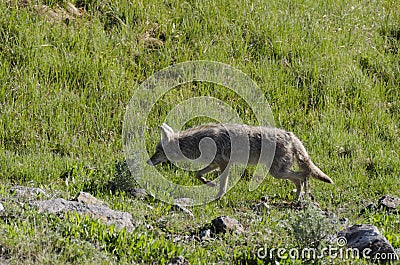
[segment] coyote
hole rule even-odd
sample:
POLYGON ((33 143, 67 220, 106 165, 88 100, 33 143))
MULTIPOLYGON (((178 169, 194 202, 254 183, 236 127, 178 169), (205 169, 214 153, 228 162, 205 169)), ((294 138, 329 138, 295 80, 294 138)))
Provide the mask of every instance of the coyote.
POLYGON ((296 198, 300 199, 303 195, 302 190, 303 185, 306 197, 310 195, 308 179, 309 175, 319 180, 333 184, 332 180, 317 167, 311 160, 301 141, 291 132, 276 128, 251 126, 239 124, 210 124, 193 128, 177 133, 167 124, 161 124, 161 141, 157 144, 156 151, 146 163, 153 166, 168 161, 196 161, 207 165, 206 167, 196 172, 196 177, 202 182, 214 187, 215 183, 202 176, 207 173, 219 168, 221 172, 221 177, 218 198, 226 193, 228 180, 229 168, 232 164, 253 164, 261 163, 270 164, 269 173, 274 177, 280 179, 288 179, 296 185, 296 198), (296 172, 291 169, 295 157, 300 170, 296 172))

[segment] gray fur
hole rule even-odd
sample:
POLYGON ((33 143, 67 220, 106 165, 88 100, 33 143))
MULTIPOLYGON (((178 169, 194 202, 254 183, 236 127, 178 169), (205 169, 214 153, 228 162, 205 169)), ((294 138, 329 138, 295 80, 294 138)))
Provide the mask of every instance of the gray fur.
POLYGON ((250 164, 265 163, 270 167, 269 171, 272 176, 279 179, 287 179, 291 181, 295 184, 297 198, 301 198, 302 188, 304 186, 306 196, 311 195, 309 190, 308 177, 311 176, 319 180, 329 183, 334 182, 317 167, 314 165, 300 140, 291 132, 275 128, 250 126, 239 124, 210 124, 188 129, 179 133, 175 133, 172 128, 165 124, 161 125, 162 137, 156 148, 156 153, 146 162, 154 166, 158 164, 169 160, 174 161, 179 161, 186 160, 199 162, 208 165, 196 173, 196 177, 204 183, 214 186, 216 184, 204 178, 203 175, 214 170, 219 168, 222 172, 221 176, 220 189, 218 197, 222 196, 227 190, 228 175, 230 165, 235 164, 250 164), (301 170, 296 172, 291 170, 295 158, 301 170), (272 153, 274 143, 276 152, 272 153))

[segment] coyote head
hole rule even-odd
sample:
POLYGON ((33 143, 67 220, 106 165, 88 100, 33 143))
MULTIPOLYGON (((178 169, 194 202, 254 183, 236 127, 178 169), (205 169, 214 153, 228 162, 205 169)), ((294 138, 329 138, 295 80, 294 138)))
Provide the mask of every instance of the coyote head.
POLYGON ((172 128, 166 124, 164 122, 161 127, 161 141, 157 145, 155 153, 151 157, 147 162, 147 164, 155 166, 156 165, 170 160, 175 161, 182 160, 183 158, 179 148, 178 138, 178 134, 174 132, 172 128))

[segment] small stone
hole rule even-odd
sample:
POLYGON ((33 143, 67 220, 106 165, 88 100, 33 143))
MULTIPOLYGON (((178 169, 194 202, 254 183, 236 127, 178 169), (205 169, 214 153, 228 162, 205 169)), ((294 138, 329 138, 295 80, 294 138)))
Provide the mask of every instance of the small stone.
POLYGON ((225 233, 229 231, 232 231, 237 233, 238 234, 244 233, 244 229, 243 227, 236 219, 230 218, 226 216, 221 216, 212 220, 212 225, 214 229, 215 233, 225 233))
POLYGON ((400 204, 400 200, 399 198, 395 198, 388 195, 385 195, 379 199, 378 202, 378 208, 382 208, 388 211, 399 211, 400 209, 398 209, 400 204))
POLYGON ((177 257, 176 257, 172 259, 171 260, 167 265, 190 265, 189 261, 184 258, 185 257, 179 256, 177 257))
POLYGON ((4 206, 0 203, 0 212, 4 211, 5 210, 4 206))
POLYGON ((211 239, 211 230, 209 229, 205 229, 207 230, 202 230, 200 233, 200 239, 202 240, 206 240, 211 239))
POLYGON ((86 204, 100 205, 104 205, 104 202, 96 198, 89 193, 85 192, 80 192, 76 198, 75 200, 81 203, 86 204))

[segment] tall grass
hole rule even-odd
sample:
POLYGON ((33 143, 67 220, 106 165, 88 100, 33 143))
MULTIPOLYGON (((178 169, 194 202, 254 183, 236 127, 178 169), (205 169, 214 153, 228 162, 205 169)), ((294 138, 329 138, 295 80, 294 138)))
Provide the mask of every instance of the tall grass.
MULTIPOLYGON (((89 191, 105 199, 117 209, 127 209, 149 219, 141 221, 157 226, 156 231, 150 231, 141 226, 137 234, 125 236, 118 234, 98 238, 108 228, 86 221, 41 217, 33 210, 15 209, 15 216, 40 218, 43 224, 15 219, 4 213, 0 219, 1 234, 0 247, 8 250, 9 256, 0 251, 2 258, 11 256, 10 261, 15 262, 61 263, 96 262, 96 252, 106 256, 109 262, 164 262, 176 254, 186 255, 192 263, 258 261, 245 258, 253 252, 240 237, 218 239, 218 243, 171 243, 170 234, 188 234, 184 227, 194 229, 218 214, 235 215, 250 229, 253 246, 260 244, 284 245, 285 230, 278 230, 279 219, 290 213, 290 209, 273 208, 272 217, 258 217, 251 213, 250 207, 264 195, 273 195, 276 202, 293 199, 291 184, 268 177, 264 185, 254 192, 249 193, 246 181, 242 181, 219 202, 193 209, 196 218, 186 224, 168 214, 169 206, 155 200, 146 201, 157 209, 152 212, 122 191, 109 195, 110 184, 118 174, 115 164, 124 159, 121 134, 125 109, 133 93, 143 81, 158 71, 173 64, 190 60, 209 60, 227 63, 249 75, 262 89, 272 109, 276 124, 297 134, 304 142, 312 158, 336 182, 335 187, 312 182, 314 194, 322 207, 358 222, 365 221, 356 214, 363 205, 387 193, 399 197, 399 177, 400 63, 399 52, 400 18, 397 1, 305 1, 293 0, 271 1, 148 1, 111 1, 79 0, 72 3, 83 11, 81 16, 67 13, 67 1, 19 1, 0 2, 0 182, 4 187, 0 192, 0 197, 9 198, 7 188, 16 184, 40 186, 70 199, 80 190, 89 191), (73 237, 64 226, 76 228, 92 224, 96 235, 90 238, 78 231, 73 237), (268 242, 255 237, 258 231, 263 231, 265 225, 277 229, 268 242), (91 262, 75 248, 85 241, 91 262), (161 229, 157 219, 166 216, 172 227, 161 229), (60 246, 55 249, 38 239, 39 235, 60 246), (20 252, 20 247, 36 246, 31 253, 20 252), (248 219, 240 215, 240 211, 248 212, 248 219), (44 255, 55 252, 47 261, 44 255), (136 239, 139 245, 130 245, 136 239), (52 231, 48 236, 44 230, 52 231)), ((153 109, 148 140, 149 152, 153 150, 159 135, 158 127, 170 108, 187 98, 202 95, 210 95, 223 100, 235 108, 243 118, 251 120, 251 114, 238 96, 227 89, 210 84, 191 83, 169 92, 153 109)), ((383 213, 366 219, 379 225, 397 249, 400 244, 400 224, 383 213)), ((199 184, 190 173, 167 168, 162 168, 172 180, 180 183, 199 184)))

